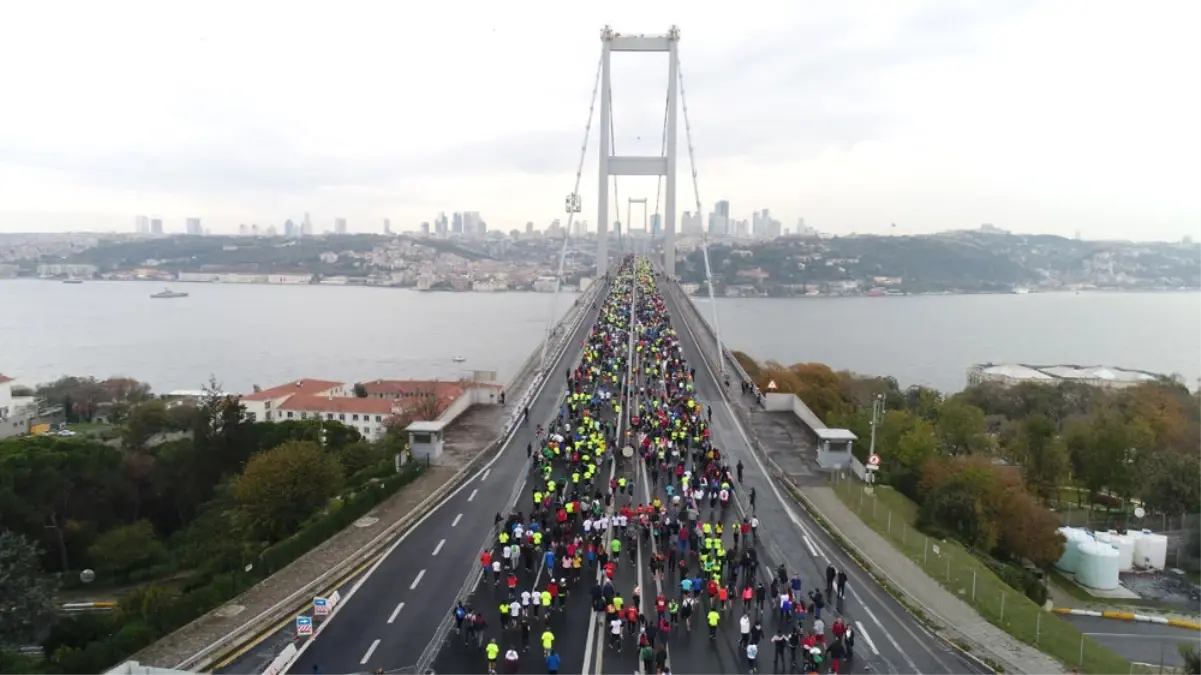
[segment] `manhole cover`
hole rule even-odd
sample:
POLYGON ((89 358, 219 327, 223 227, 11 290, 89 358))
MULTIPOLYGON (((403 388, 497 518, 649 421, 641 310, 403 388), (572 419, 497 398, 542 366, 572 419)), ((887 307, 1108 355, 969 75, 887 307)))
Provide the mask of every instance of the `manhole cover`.
POLYGON ((379 519, 374 517, 364 517, 359 519, 355 522, 355 526, 359 528, 364 528, 372 526, 377 523, 379 519))
POLYGON ((215 611, 216 615, 226 618, 236 616, 245 610, 245 606, 234 604, 228 604, 215 611))

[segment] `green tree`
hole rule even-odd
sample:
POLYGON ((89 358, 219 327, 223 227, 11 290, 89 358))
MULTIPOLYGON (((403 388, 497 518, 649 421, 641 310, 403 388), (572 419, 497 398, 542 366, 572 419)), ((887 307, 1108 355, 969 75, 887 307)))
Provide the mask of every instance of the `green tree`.
POLYGON ((151 400, 131 406, 125 421, 122 437, 124 448, 131 450, 143 450, 150 439, 157 434, 169 430, 171 421, 166 404, 161 400, 151 400))
POLYGON ((1014 442, 1015 446, 1011 454, 1023 467, 1026 484, 1046 503, 1057 494, 1057 489, 1068 474, 1069 464, 1068 454, 1063 443, 1057 436, 1055 424, 1047 417, 1039 412, 1025 418, 1021 424, 1014 442))
POLYGON ((930 422, 937 420, 943 398, 941 393, 934 389, 918 385, 908 387, 905 393, 906 407, 917 416, 930 422))
POLYGON ((39 562, 41 555, 36 546, 21 535, 8 531, 0 531, 0 647, 19 647, 37 643, 42 629, 52 620, 55 608, 53 602, 54 589, 46 576, 41 573, 39 562))
POLYGON ((1144 504, 1150 510, 1162 513, 1196 513, 1201 510, 1201 488, 1196 477, 1201 473, 1201 457, 1195 454, 1161 450, 1150 454, 1143 462, 1144 479, 1141 493, 1144 504))
POLYGON ((352 476, 362 470, 380 464, 385 456, 382 449, 364 441, 359 441, 348 444, 337 450, 336 455, 342 467, 345 476, 352 476))
POLYGON ((318 509, 327 503, 341 487, 343 478, 342 468, 337 459, 313 443, 292 441, 254 456, 247 464, 244 473, 233 481, 233 491, 242 521, 253 535, 264 540, 275 541, 291 533, 318 509))
POLYGON ((938 456, 939 442, 932 424, 923 418, 914 419, 912 426, 901 435, 889 460, 897 465, 889 470, 889 483, 911 498, 915 496, 923 465, 929 460, 938 456))
POLYGON ((162 560, 166 554, 166 548, 158 539, 150 522, 145 520, 139 521, 112 529, 99 536, 88 550, 90 556, 100 570, 117 574, 126 574, 140 567, 152 565, 162 560))
POLYGON ((1201 652, 1195 644, 1184 643, 1177 646, 1183 662, 1183 673, 1190 675, 1201 675, 1201 652))
POLYGON ((952 455, 969 454, 982 451, 987 448, 988 443, 984 411, 958 397, 953 397, 944 401, 940 407, 937 417, 936 429, 944 448, 952 455))

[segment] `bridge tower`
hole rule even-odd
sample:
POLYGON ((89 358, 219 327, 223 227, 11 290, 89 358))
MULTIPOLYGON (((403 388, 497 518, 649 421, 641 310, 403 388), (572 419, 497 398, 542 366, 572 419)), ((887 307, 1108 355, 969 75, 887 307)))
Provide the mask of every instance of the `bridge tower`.
POLYGON ((676 174, 677 136, 676 130, 679 77, 678 46, 680 35, 679 28, 673 25, 665 36, 623 36, 606 26, 602 31, 600 137, 599 148, 597 242, 596 264, 598 279, 608 271, 609 196, 610 176, 659 176, 665 178, 663 268, 670 277, 675 275, 676 174), (610 57, 613 52, 668 53, 668 83, 664 150, 660 156, 619 156, 612 154, 611 123, 610 57))

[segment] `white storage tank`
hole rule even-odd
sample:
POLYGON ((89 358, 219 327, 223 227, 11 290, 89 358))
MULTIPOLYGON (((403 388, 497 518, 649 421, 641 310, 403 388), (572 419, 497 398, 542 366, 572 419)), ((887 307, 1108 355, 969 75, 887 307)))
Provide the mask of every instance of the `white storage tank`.
POLYGON ((1098 541, 1084 541, 1078 544, 1079 553, 1078 568, 1076 574, 1077 582, 1087 587, 1099 590, 1113 590, 1119 586, 1119 550, 1114 546, 1100 541, 1098 536, 1098 541))
POLYGON ((1158 570, 1166 569, 1166 555, 1168 539, 1165 535, 1153 533, 1149 530, 1144 530, 1135 542, 1134 560, 1139 566, 1143 566, 1158 570))
POLYGON ((1066 538, 1064 551, 1059 560, 1055 563, 1055 567, 1065 572, 1076 573, 1078 567, 1079 555, 1078 543, 1092 538, 1084 530, 1068 527, 1062 527, 1057 530, 1066 538))
POLYGON ((1111 537, 1111 544, 1117 547, 1119 555, 1118 560, 1119 571, 1132 571, 1134 562, 1134 539, 1126 535, 1117 534, 1111 537))

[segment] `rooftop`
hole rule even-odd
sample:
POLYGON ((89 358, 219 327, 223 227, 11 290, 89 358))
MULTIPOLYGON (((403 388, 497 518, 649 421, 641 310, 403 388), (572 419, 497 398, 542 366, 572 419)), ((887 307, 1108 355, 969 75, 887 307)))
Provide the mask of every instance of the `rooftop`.
POLYGON ((14 381, 14 378, 8 377, 2 374, 0 374, 0 384, 2 384, 14 381))
POLYGON ((439 432, 444 430, 448 423, 441 421, 415 421, 408 425, 404 430, 408 432, 416 432, 420 433, 425 432, 439 432))
POLYGON ((982 364, 973 367, 973 371, 986 375, 1011 379, 1050 382, 1066 380, 1096 380, 1127 383, 1147 382, 1159 379, 1160 375, 1146 371, 1108 366, 1050 365, 1008 364, 982 364))
POLYGON ((343 386, 342 382, 313 379, 301 379, 289 383, 243 395, 242 399, 248 401, 266 401, 293 395, 311 396, 323 393, 331 389, 343 386))
POLYGON ((372 415, 390 415, 400 410, 400 403, 389 399, 340 396, 292 395, 279 406, 279 410, 315 412, 354 413, 372 415))

